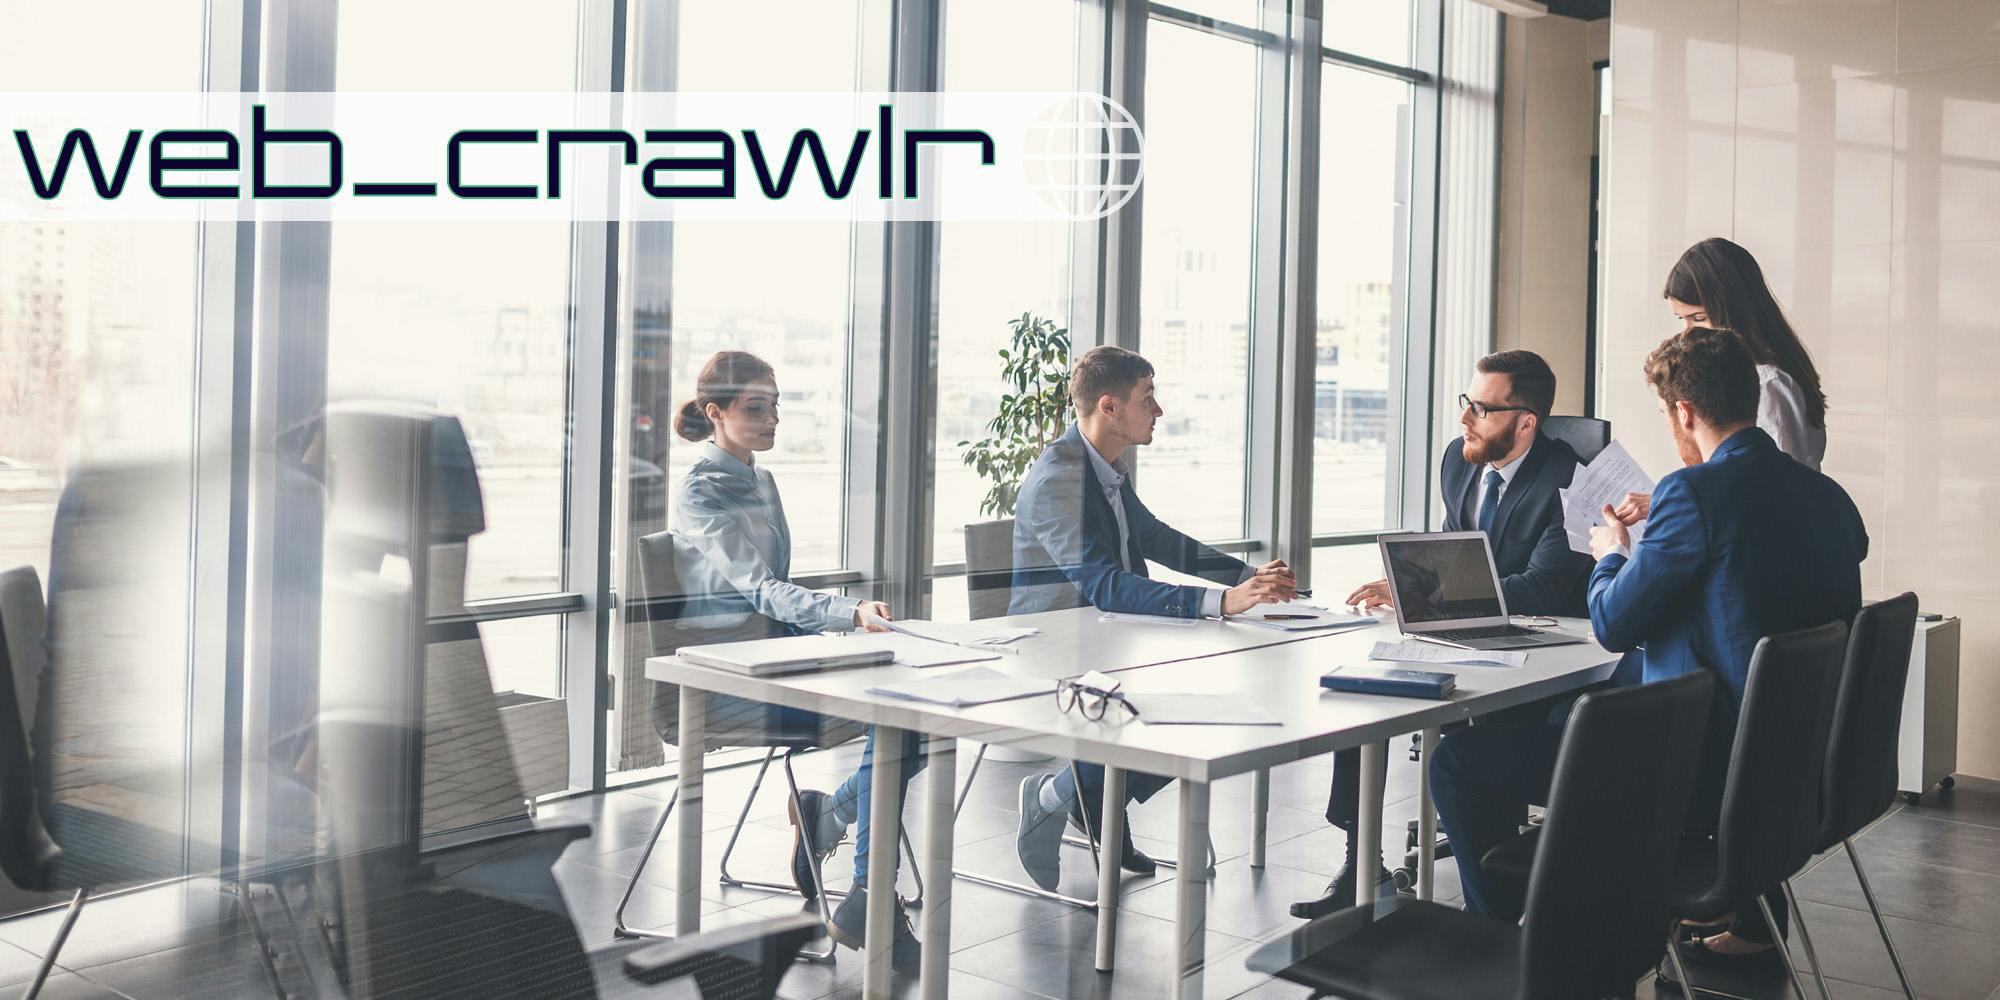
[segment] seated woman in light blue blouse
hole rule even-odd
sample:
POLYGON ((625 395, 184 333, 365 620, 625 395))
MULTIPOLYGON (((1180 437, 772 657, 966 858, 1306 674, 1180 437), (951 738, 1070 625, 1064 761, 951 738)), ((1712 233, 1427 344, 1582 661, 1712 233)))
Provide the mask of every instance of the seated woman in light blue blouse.
MULTIPOLYGON (((696 578, 682 581, 698 593, 739 596, 752 610, 804 634, 826 631, 883 630, 868 617, 890 618, 887 604, 812 591, 790 581, 791 536, 774 477, 755 463, 755 454, 775 447, 779 396, 772 367, 752 354, 726 350, 711 358, 697 378, 696 397, 684 404, 675 419, 676 434, 689 441, 707 442, 679 486, 672 516, 674 532, 706 556, 696 578)), ((809 898, 814 894, 807 851, 827 858, 851 825, 858 823, 853 885, 832 919, 831 934, 841 944, 858 950, 863 944, 870 841, 870 793, 874 737, 872 728, 858 771, 834 793, 801 791, 793 869, 800 891, 809 898)), ((915 967, 919 950, 906 915, 900 915, 893 950, 895 965, 915 967)), ((806 710, 773 707, 786 728, 822 726, 819 715, 806 710)), ((924 763, 913 733, 903 749, 904 785, 924 763)))

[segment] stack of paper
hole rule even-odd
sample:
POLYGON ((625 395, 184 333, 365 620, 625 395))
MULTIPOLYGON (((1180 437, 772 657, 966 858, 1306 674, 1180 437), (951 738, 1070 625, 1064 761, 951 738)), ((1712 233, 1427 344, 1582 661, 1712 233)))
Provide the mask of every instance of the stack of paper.
MULTIPOLYGON (((1592 528, 1605 523, 1604 506, 1620 506, 1628 493, 1651 493, 1655 484, 1617 441, 1613 441, 1590 464, 1578 466, 1568 489, 1559 491, 1564 513, 1564 526, 1572 550, 1585 554, 1590 554, 1590 533, 1592 528)), ((1631 543, 1636 546, 1643 535, 1644 521, 1628 527, 1631 543)))
POLYGON ((869 693, 915 701, 959 707, 965 707, 1038 695, 1050 695, 1054 689, 1053 682, 1045 679, 1013 677, 987 667, 975 667, 969 669, 910 682, 874 686, 867 689, 869 693))
POLYGON ((889 650, 894 655, 894 663, 909 667, 924 668, 1001 659, 1001 652, 996 650, 983 650, 967 645, 938 642, 911 635, 890 632, 886 633, 860 633, 845 637, 845 642, 859 648, 879 648, 889 650))
POLYGON ((1104 612, 1099 615, 1098 621, 1114 623, 1147 624, 1190 627, 1198 623, 1202 619, 1132 613, 1104 612))
POLYGON ((1127 695, 1139 711, 1139 721, 1149 725, 1239 725, 1272 726, 1282 725, 1280 721, 1241 693, 1148 693, 1127 695))
POLYGON ((1442 664, 1456 664, 1486 666, 1517 667, 1526 665, 1528 653, 1518 651, 1466 650, 1421 643, 1402 643, 1376 642, 1368 657, 1372 660, 1442 664))
POLYGON ((1316 630, 1334 631, 1376 625, 1380 620, 1371 615, 1335 611, 1297 601, 1260 605, 1242 614, 1229 616, 1228 620, 1289 631, 1316 630))
MULTIPOLYGON (((998 648, 1021 639, 1039 635, 1039 629, 998 626, 976 622, 952 623, 916 619, 902 620, 889 620, 872 615, 866 615, 868 623, 881 626, 895 633, 943 643, 982 648, 998 648)), ((1010 649, 999 648, 1003 652, 1014 652, 1010 649)))

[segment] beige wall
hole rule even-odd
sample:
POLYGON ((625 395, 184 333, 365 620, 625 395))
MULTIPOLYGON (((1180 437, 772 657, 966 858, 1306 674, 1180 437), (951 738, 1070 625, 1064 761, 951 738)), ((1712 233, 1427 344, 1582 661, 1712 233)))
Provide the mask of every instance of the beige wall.
POLYGON ((1599 386, 1604 410, 1629 448, 1657 475, 1669 468, 1671 449, 1639 370, 1644 353, 1675 328, 1659 295, 1667 269, 1686 245, 1713 234, 1731 237, 1755 254, 1821 370, 1830 405, 1826 469, 1860 505, 1872 539, 1863 585, 1871 597, 1915 589, 1926 608, 1965 618, 1959 768, 1964 774, 2000 774, 2000 460, 1989 443, 2000 434, 2000 275, 2000 0, 1618 0, 1612 26, 1613 105, 1606 221, 1607 279, 1599 386))
POLYGON ((1525 349, 1540 353, 1559 377, 1556 413, 1583 414, 1588 289, 1590 170, 1594 141, 1595 85, 1592 62, 1601 56, 1605 22, 1593 24, 1551 15, 1535 19, 1505 18, 1494 333, 1494 350, 1525 349))

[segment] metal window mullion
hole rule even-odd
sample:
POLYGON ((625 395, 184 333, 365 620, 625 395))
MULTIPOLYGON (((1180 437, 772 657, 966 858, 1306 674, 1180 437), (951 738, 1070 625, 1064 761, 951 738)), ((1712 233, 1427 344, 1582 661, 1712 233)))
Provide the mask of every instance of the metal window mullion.
POLYGON ((1390 451, 1391 468, 1386 487, 1392 529, 1421 529, 1427 526, 1431 480, 1433 358, 1435 354, 1440 256, 1438 252, 1441 124, 1442 0, 1417 3, 1413 27, 1415 67, 1427 73, 1431 82, 1413 87, 1407 145, 1408 169, 1398 175, 1407 186, 1406 204, 1407 225, 1398 228, 1397 268, 1402 271, 1401 321, 1392 332, 1392 371, 1396 373, 1400 432, 1390 451))
MULTIPOLYGON (((1099 233, 1100 271, 1100 307, 1096 344, 1109 344, 1137 351, 1140 347, 1142 230, 1146 197, 1143 183, 1122 209, 1104 218, 1099 233)), ((1143 135, 1146 126, 1145 89, 1148 16, 1144 5, 1136 2, 1112 2, 1107 11, 1106 78, 1107 96, 1130 114, 1143 135)), ((1136 471, 1139 464, 1135 456, 1128 458, 1136 471)))
MULTIPOLYGON (((614 592, 612 578, 613 508, 616 428, 615 387, 618 368, 618 274, 620 223, 613 221, 579 221, 572 224, 570 253, 569 406, 571 431, 564 465, 565 487, 563 578, 566 591, 582 595, 582 606, 563 615, 562 689, 568 724, 568 783, 571 790, 602 790, 608 739, 608 672, 614 592)), ((581 91, 623 92, 626 0, 585 0, 579 11, 576 84, 581 91)), ((620 190, 617 165, 611 165, 607 191, 616 199, 620 190)))
MULTIPOLYGON (((935 427, 936 363, 934 348, 939 224, 934 221, 892 221, 885 223, 884 330, 882 417, 882 509, 874 575, 878 595, 905 616, 928 616, 932 541, 932 495, 935 427)), ((897 3, 892 10, 891 89, 899 94, 936 92, 940 81, 942 11, 936 3, 897 3)))
MULTIPOLYGON (((234 405, 248 407, 248 458, 245 480, 243 646, 240 729, 246 759, 269 744, 272 718, 287 719, 303 708, 288 699, 318 699, 321 605, 301 599, 300 588, 321 578, 324 497, 282 489, 277 439, 288 429, 322 417, 327 402, 330 331, 331 224, 324 222, 257 222, 254 303, 248 370, 237 387, 234 405), (288 651, 296 652, 297 660, 279 662, 288 651)), ((268 92, 335 92, 338 0, 291 0, 261 9, 261 90, 268 92)), ((263 835, 274 821, 265 810, 281 800, 263 776, 251 770, 244 780, 241 819, 245 855, 264 856, 263 835)))
POLYGON ((1433 82, 1433 76, 1425 70, 1404 66, 1333 48, 1321 46, 1319 50, 1323 61, 1366 72, 1415 84, 1425 84, 1433 82))
MULTIPOLYGON (((183 752, 185 792, 183 832, 185 870, 223 872, 243 855, 240 790, 247 772, 225 773, 215 781, 196 780, 196 747, 218 748, 217 761, 243 761, 241 724, 247 579, 247 544, 251 443, 249 393, 252 377, 256 259, 256 225, 231 219, 202 223, 197 240, 196 340, 191 445, 187 679, 183 752), (193 853, 205 844, 209 853, 193 853)), ((260 0, 216 0, 207 6, 203 59, 204 91, 253 92, 258 88, 260 0)))
MULTIPOLYGON (((1254 28, 1206 16, 1161 3, 1150 3, 1145 6, 1151 18, 1237 41, 1242 41, 1270 48, 1279 48, 1284 37, 1281 32, 1262 28, 1254 28)), ((1278 13, 1266 6, 1262 12, 1267 19, 1278 13)))
MULTIPOLYGON (((1291 516, 1294 506, 1291 492, 1298 463, 1296 414, 1298 369, 1292 320, 1296 316, 1291 269, 1299 221, 1289 180, 1293 175, 1296 130, 1291 47, 1268 43, 1257 48, 1251 239, 1249 383, 1245 388, 1247 464, 1241 486, 1245 533, 1267 551, 1277 551, 1278 540, 1294 541, 1298 536, 1280 520, 1291 516)), ((1263 7, 1266 26, 1288 32, 1293 29, 1288 11, 1275 6, 1263 7)), ((1310 488, 1310 456, 1308 452, 1306 485, 1310 488)), ((1301 60, 1316 69, 1316 59, 1301 60)))

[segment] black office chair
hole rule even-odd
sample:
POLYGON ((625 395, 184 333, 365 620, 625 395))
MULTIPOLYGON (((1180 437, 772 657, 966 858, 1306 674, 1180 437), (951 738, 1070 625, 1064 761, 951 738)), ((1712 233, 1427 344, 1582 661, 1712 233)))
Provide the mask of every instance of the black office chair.
POLYGON ((1568 443, 1584 463, 1592 462, 1609 444, 1612 438, 1612 428, 1609 421, 1591 417, 1550 415, 1540 422, 1540 434, 1568 443))
MULTIPOLYGON (((668 655, 684 646, 769 638, 794 634, 782 624, 760 614, 718 604, 714 595, 690 594, 683 582, 691 575, 682 571, 705 558, 694 546, 668 531, 639 538, 639 559, 642 579, 651 603, 647 609, 655 655, 668 655)), ((707 697, 705 749, 767 748, 721 859, 721 884, 791 893, 799 890, 792 885, 769 880, 739 879, 728 873, 728 862, 770 766, 780 754, 794 813, 799 809, 799 791, 791 760, 802 752, 837 746, 866 735, 866 724, 832 719, 826 724, 801 727, 787 724, 777 706, 738 697, 709 693, 707 697)), ((678 788, 660 817, 615 911, 614 934, 627 938, 665 938, 671 936, 626 926, 623 914, 677 802, 678 788)), ((656 732, 666 745, 679 745, 679 685, 652 682, 651 707, 656 732)), ((816 856, 812 860, 807 901, 843 893, 827 892, 816 856)), ((811 960, 833 962, 835 949, 830 944, 825 951, 805 954, 811 960)), ((914 861, 906 830, 897 831, 905 853, 914 861)), ((920 905, 923 884, 918 873, 918 900, 920 905)))
MULTIPOLYGON (((1727 758, 1713 745, 1696 768, 1726 768, 1715 836, 1691 836, 1683 843, 1677 871, 1673 905, 1676 916, 1699 922, 1718 921, 1755 896, 1799 996, 1805 996, 1764 893, 1772 892, 1810 860, 1818 831, 1820 788, 1847 624, 1838 622, 1760 640, 1752 656, 1744 698, 1727 758)), ((1532 831, 1488 851, 1481 868, 1496 885, 1520 885, 1540 831, 1532 831)), ((1670 929, 1668 950, 1683 984, 1689 983, 1670 929)))
POLYGON ((1310 987, 1319 994, 1370 1000, 1444 1000, 1448 998, 1508 996, 1537 1000, 1593 1000, 1630 993, 1657 958, 1660 930, 1669 921, 1668 896, 1696 777, 1684 762, 1698 753, 1709 725, 1714 681, 1709 674, 1690 674, 1670 681, 1586 695, 1579 700, 1563 738, 1553 779, 1546 832, 1533 859, 1525 921, 1520 925, 1402 896, 1368 902, 1323 917, 1253 953, 1249 967, 1310 987))
POLYGON ((625 957, 624 971, 634 981, 651 986, 682 978, 693 978, 702 997, 711 1000, 773 1000, 782 977, 807 943, 820 932, 819 922, 809 914, 796 914, 712 931, 645 948, 625 957))
MULTIPOLYGON (((1914 593, 1906 593, 1861 609, 1852 626, 1838 686, 1822 784, 1821 822, 1813 843, 1813 854, 1844 847, 1906 998, 1916 999, 1851 839, 1893 805, 1898 783, 1898 738, 1918 601, 1914 593)), ((1782 885, 1822 994, 1828 997, 1825 980, 1789 879, 1782 885)))

